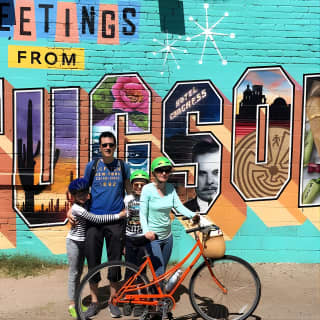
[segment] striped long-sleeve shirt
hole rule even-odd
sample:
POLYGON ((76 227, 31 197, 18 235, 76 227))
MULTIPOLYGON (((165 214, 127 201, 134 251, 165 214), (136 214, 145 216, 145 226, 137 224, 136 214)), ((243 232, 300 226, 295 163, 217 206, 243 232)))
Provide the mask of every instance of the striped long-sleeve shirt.
POLYGON ((101 223, 108 223, 113 222, 120 219, 120 218, 119 214, 112 214, 96 215, 89 212, 84 208, 77 204, 73 204, 72 209, 72 215, 74 215, 77 222, 70 230, 67 236, 67 238, 71 239, 75 241, 85 241, 86 233, 87 221, 98 224, 101 223))

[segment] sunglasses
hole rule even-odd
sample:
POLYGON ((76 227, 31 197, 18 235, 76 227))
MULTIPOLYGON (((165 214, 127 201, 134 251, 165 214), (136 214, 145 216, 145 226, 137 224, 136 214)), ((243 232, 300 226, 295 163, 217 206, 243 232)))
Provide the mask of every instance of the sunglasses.
POLYGON ((115 143, 104 143, 100 145, 104 148, 105 148, 109 146, 111 148, 113 148, 115 145, 115 143))
POLYGON ((167 174, 171 172, 172 170, 172 168, 170 167, 162 167, 160 168, 156 168, 155 171, 157 173, 163 173, 163 172, 167 174))

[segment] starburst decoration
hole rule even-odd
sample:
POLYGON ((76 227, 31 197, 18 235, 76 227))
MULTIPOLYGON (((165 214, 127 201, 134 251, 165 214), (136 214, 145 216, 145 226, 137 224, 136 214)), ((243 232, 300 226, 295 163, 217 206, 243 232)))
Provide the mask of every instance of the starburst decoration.
POLYGON ((202 32, 192 37, 187 37, 186 39, 187 41, 191 41, 193 39, 201 36, 204 35, 205 37, 203 44, 202 52, 201 57, 198 63, 201 64, 203 63, 203 58, 208 40, 208 38, 210 39, 217 52, 221 59, 222 64, 225 65, 227 64, 227 60, 223 58, 223 57, 218 47, 214 38, 214 36, 227 36, 231 38, 235 38, 235 34, 233 33, 228 34, 224 33, 213 32, 213 30, 225 17, 229 16, 228 12, 225 13, 223 17, 222 17, 215 23, 210 27, 209 28, 208 13, 209 4, 205 2, 204 6, 206 13, 206 26, 204 27, 197 22, 191 15, 189 18, 189 20, 194 22, 202 31, 202 32))
MULTIPOLYGON (((154 57, 160 53, 165 53, 165 55, 162 66, 164 67, 168 60, 168 56, 170 55, 174 61, 177 69, 180 69, 180 65, 178 63, 176 58, 174 54, 174 51, 178 51, 180 52, 187 53, 187 50, 185 49, 179 49, 175 47, 174 46, 176 42, 180 39, 181 39, 181 36, 177 37, 179 38, 175 40, 169 40, 168 36, 168 32, 166 38, 163 42, 159 40, 154 38, 153 41, 161 45, 162 47, 159 51, 153 52, 154 57)), ((162 76, 164 72, 162 71, 160 73, 162 76)))

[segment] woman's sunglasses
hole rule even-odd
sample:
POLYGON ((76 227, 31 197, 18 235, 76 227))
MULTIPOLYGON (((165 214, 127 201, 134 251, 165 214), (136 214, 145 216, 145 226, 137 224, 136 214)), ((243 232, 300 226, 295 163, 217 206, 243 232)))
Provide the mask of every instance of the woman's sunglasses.
POLYGON ((159 167, 161 168, 156 168, 155 171, 157 173, 163 173, 163 172, 167 174, 171 172, 172 170, 172 168, 170 167, 159 167))
POLYGON ((115 145, 115 143, 104 143, 100 145, 104 148, 105 148, 109 146, 111 148, 113 148, 115 145))

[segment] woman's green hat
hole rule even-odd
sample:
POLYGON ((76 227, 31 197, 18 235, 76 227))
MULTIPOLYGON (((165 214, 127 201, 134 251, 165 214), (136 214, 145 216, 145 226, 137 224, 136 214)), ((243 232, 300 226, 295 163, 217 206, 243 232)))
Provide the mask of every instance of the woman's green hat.
POLYGON ((163 167, 172 167, 172 163, 171 162, 168 158, 164 157, 159 157, 155 159, 154 159, 151 165, 151 169, 153 173, 155 169, 163 167))

